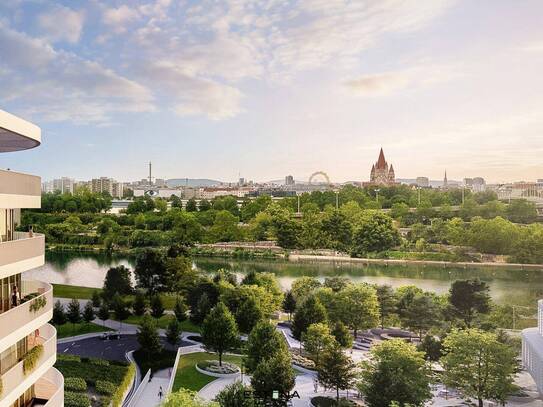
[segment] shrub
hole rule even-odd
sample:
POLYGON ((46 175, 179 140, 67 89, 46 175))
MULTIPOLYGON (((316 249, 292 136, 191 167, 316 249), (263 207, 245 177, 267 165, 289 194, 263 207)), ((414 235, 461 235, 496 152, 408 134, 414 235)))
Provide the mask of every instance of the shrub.
POLYGON ((81 392, 85 392, 87 389, 87 385, 84 379, 79 377, 66 377, 64 383, 65 389, 69 391, 81 392))
POLYGON ((200 369, 213 373, 224 374, 232 374, 236 373, 240 370, 237 365, 231 363, 223 362, 221 367, 218 361, 214 360, 205 360, 207 361, 198 362, 197 365, 200 369))
POLYGON ((314 361, 304 357, 296 353, 291 353, 292 361, 294 365, 300 366, 307 369, 314 370, 315 370, 316 366, 314 361))
POLYGON ((136 372, 134 364, 131 364, 128 369, 121 383, 116 390, 112 397, 112 407, 120 407, 122 403, 124 394, 131 384, 134 378, 136 372))
POLYGON ((87 394, 68 391, 64 391, 64 407, 90 407, 91 403, 89 398, 87 394))
POLYGON ((39 344, 34 347, 27 352, 23 358, 23 370, 25 375, 34 369, 36 365, 44 350, 43 345, 39 344))
POLYGON ((115 393, 116 389, 116 385, 108 381, 101 380, 97 380, 96 383, 95 387, 97 392, 101 394, 111 395, 115 393))
POLYGON ((58 354, 57 356, 57 360, 62 361, 68 361, 77 362, 81 362, 81 360, 80 356, 76 355, 68 354, 58 354))
POLYGON ((94 365, 109 366, 110 364, 108 360, 96 358, 89 358, 88 361, 89 363, 94 365))

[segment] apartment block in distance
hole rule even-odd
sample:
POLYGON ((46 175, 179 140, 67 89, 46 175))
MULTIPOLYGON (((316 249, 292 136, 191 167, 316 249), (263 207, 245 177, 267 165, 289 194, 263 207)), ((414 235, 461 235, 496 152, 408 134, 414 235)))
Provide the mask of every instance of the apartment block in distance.
MULTIPOLYGON (((7 170, 0 170, 0 381, 0 407, 20 407, 35 406, 62 407, 64 403, 64 381, 62 376, 53 366, 56 360, 56 329, 47 322, 52 318, 53 300, 52 286, 48 283, 24 279, 23 272, 44 265, 45 240, 43 235, 26 231, 15 231, 19 221, 21 208, 39 208, 41 204, 41 181, 39 177, 7 170)), ((35 125, 0 110, 0 153, 7 153, 29 149, 39 146, 41 142, 41 130, 35 125)))

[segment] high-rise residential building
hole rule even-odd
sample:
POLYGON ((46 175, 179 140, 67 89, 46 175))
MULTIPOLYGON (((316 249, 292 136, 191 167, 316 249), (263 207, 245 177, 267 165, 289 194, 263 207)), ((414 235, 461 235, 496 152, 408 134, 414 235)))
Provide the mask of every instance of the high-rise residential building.
MULTIPOLYGON (((0 392, 0 406, 11 407, 42 406, 53 407, 62 407, 64 402, 63 377, 53 366, 56 360, 56 329, 47 322, 52 318, 53 302, 53 291, 50 283, 24 279, 23 272, 44 265, 45 238, 42 234, 16 231, 21 208, 39 208, 41 204, 41 181, 39 177, 10 171, 0 170, 0 379, 2 384, 0 392), (35 363, 26 363, 31 359, 35 363)), ((37 147, 41 142, 41 131, 37 126, 0 110, 0 152, 13 152, 37 147)))
POLYGON ((75 180, 67 177, 61 177, 63 178, 56 179, 42 183, 42 191, 47 193, 51 192, 70 193, 74 194, 75 180))
POLYGON ((111 178, 105 177, 99 177, 101 178, 96 178, 91 180, 91 192, 94 193, 99 193, 106 192, 110 194, 111 196, 112 192, 112 185, 113 181, 111 178))
POLYGON ((167 185, 165 179, 157 178, 155 180, 155 186, 160 187, 166 187, 167 185))
POLYGON ((426 188, 429 187, 429 178, 427 177, 418 177, 417 176, 416 181, 417 186, 426 188))
POLYGON ((287 175, 285 178, 285 184, 286 186, 290 186, 295 185, 294 177, 291 175, 287 175))
POLYGON ((522 365, 531 375, 538 389, 539 393, 543 395, 543 323, 543 300, 539 300, 537 307, 537 327, 524 329, 522 332, 522 365))
POLYGON ((385 159, 384 153, 382 147, 379 154, 378 160, 372 167, 370 174, 370 184, 383 185, 391 185, 395 184, 395 174, 392 163, 390 167, 385 159))

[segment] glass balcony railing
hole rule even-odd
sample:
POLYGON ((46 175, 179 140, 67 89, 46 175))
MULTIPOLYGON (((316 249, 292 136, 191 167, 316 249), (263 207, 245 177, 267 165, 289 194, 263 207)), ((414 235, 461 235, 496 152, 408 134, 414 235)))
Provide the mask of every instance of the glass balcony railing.
POLYGON ((13 240, 0 242, 0 278, 15 274, 34 268, 44 265, 45 239, 44 235, 35 233, 31 236, 28 232, 13 232, 13 240))

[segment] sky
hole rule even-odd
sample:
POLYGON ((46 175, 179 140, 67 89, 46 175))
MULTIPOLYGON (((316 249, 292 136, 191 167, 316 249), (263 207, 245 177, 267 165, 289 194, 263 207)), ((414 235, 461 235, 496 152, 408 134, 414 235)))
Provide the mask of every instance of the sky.
POLYGON ((489 182, 543 179, 543 2, 539 0, 248 0, 198 1, 178 0, 106 1, 13 0, 0 2, 0 108, 36 123, 42 128, 42 145, 34 150, 0 155, 0 167, 42 175, 43 180, 66 176, 82 180, 106 175, 125 182, 146 177, 148 161, 152 161, 156 178, 209 178, 232 182, 240 176, 257 181, 280 179, 289 174, 302 181, 315 171, 325 171, 333 182, 366 181, 381 146, 399 178, 428 177, 441 180, 446 169, 449 179, 482 176, 489 182))

